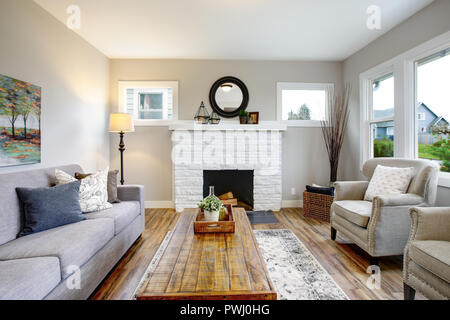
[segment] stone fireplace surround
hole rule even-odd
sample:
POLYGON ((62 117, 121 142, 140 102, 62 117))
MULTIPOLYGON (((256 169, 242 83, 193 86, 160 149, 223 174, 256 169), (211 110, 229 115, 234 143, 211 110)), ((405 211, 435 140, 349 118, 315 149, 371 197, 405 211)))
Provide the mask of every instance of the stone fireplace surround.
POLYGON ((218 125, 198 125, 191 122, 178 122, 168 127, 172 134, 173 187, 174 203, 177 211, 181 212, 185 208, 195 208, 197 204, 203 197, 203 170, 254 170, 254 210, 280 210, 282 198, 282 132, 287 130, 285 125, 274 122, 268 122, 257 125, 242 125, 224 122, 218 125))

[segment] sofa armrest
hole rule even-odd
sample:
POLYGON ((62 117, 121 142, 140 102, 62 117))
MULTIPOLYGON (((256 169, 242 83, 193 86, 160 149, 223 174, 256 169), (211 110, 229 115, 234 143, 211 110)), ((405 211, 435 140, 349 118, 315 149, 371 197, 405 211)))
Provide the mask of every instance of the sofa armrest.
POLYGON ((410 241, 415 240, 427 240, 450 241, 450 208, 441 207, 431 208, 433 207, 423 208, 414 207, 409 211, 412 219, 412 225, 410 237, 410 241))
POLYGON ((425 203, 425 199, 422 197, 418 195, 410 193, 406 194, 403 194, 387 196, 378 196, 374 198, 374 202, 378 202, 379 207, 380 206, 416 206, 421 205, 425 203))
POLYGON ((145 191, 144 186, 140 185, 126 185, 122 186, 118 186, 118 198, 122 201, 138 201, 140 202, 141 210, 141 214, 145 215, 145 191))
POLYGON ((334 186, 335 188, 335 201, 346 200, 363 200, 366 191, 369 183, 368 181, 350 181, 346 182, 335 182, 334 186))

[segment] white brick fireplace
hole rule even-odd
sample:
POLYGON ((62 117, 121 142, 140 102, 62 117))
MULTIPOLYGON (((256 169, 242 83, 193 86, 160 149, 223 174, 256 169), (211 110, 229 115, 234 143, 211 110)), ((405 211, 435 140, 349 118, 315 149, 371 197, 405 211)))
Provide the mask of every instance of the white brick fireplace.
POLYGON ((254 210, 273 210, 277 211, 281 208, 282 194, 282 132, 286 130, 286 126, 275 122, 268 122, 258 125, 241 125, 233 123, 222 123, 218 125, 198 125, 191 122, 178 122, 168 127, 172 132, 173 150, 172 154, 173 166, 173 199, 177 211, 181 211, 185 208, 194 208, 203 197, 203 170, 254 170, 253 192, 254 210))

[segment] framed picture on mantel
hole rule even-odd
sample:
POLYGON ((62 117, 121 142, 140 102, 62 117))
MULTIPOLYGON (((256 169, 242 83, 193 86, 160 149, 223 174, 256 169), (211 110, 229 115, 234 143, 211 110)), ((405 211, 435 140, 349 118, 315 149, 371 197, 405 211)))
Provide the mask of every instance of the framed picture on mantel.
POLYGON ((250 120, 251 118, 251 123, 254 124, 259 124, 259 112, 250 112, 249 115, 250 120))

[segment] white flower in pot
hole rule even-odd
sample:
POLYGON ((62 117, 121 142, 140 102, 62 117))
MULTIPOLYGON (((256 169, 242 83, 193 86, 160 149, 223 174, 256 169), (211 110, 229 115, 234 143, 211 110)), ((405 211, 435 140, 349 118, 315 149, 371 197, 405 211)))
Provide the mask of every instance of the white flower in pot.
POLYGON ((222 203, 218 198, 213 195, 210 195, 201 201, 198 205, 198 207, 204 210, 205 221, 208 221, 215 222, 219 221, 220 213, 221 209, 224 207, 222 203))

